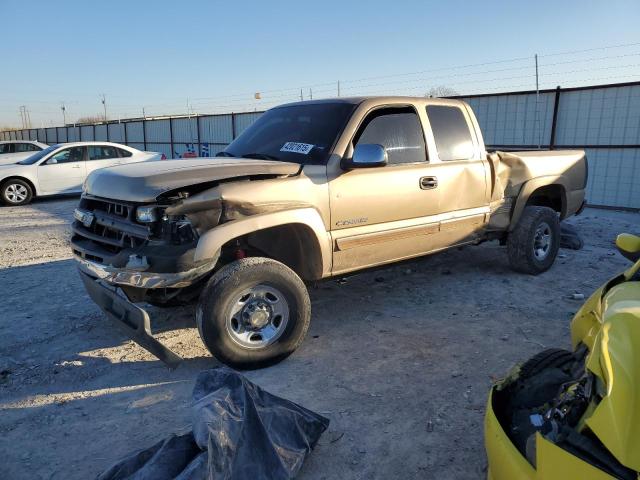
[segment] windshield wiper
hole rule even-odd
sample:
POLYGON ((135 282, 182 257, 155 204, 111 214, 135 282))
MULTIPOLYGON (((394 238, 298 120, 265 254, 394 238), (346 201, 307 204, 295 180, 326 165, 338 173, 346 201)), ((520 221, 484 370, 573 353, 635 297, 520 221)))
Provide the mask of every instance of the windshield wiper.
POLYGON ((269 160, 273 160, 278 161, 281 159, 277 157, 272 155, 261 153, 248 153, 243 155, 242 154, 241 158, 251 158, 269 160))
POLYGON ((234 155, 228 152, 224 151, 220 151, 214 156, 217 157, 235 157, 234 155))

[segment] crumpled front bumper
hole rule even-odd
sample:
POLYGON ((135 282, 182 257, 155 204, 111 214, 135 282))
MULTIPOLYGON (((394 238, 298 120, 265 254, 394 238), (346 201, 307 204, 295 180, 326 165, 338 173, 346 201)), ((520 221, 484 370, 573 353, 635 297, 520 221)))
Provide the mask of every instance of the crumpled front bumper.
POLYGON ((147 312, 134 304, 118 292, 118 288, 107 284, 102 280, 90 276, 80 270, 80 275, 87 292, 91 298, 105 313, 110 320, 122 331, 133 340, 162 361, 170 368, 176 368, 183 359, 153 337, 151 330, 150 318, 147 312))
POLYGON ((113 285, 150 289, 159 288, 181 288, 189 286, 196 280, 210 272, 214 267, 217 259, 185 271, 172 273, 160 273, 130 270, 108 266, 75 256, 74 257, 78 264, 80 271, 90 276, 104 281, 113 285))

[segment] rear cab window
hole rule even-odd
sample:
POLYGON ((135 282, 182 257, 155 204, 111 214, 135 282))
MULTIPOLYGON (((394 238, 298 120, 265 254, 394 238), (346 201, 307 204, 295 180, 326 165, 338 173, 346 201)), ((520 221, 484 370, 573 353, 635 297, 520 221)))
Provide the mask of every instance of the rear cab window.
POLYGON ((456 106, 434 105, 427 105, 426 110, 427 116, 432 130, 439 159, 443 161, 468 160, 474 157, 474 145, 470 129, 462 109, 456 106))
POLYGON ((371 113, 367 116, 354 140, 354 148, 359 144, 378 144, 384 146, 387 152, 389 165, 405 164, 423 162, 427 160, 424 136, 422 125, 416 111, 411 107, 392 108, 382 108, 371 113))

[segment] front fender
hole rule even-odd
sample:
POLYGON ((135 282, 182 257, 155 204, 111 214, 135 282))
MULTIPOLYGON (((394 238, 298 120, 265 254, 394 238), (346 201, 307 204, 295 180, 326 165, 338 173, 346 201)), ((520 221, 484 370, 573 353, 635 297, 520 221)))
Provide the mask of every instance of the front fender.
POLYGON ((195 253, 195 262, 215 257, 224 244, 235 238, 254 232, 268 228, 290 224, 302 224, 308 227, 314 232, 321 250, 322 264, 322 277, 330 275, 332 254, 331 247, 331 240, 320 215, 314 208, 299 208, 289 210, 259 214, 222 224, 213 228, 200 237, 195 253))
MULTIPOLYGON (((539 188, 554 185, 560 185, 562 188, 562 199, 563 211, 566 207, 567 203, 567 193, 569 185, 568 179, 561 175, 553 175, 534 178, 524 183, 521 188, 515 202, 509 227, 509 231, 512 231, 516 226, 528 201, 533 193, 539 188)), ((562 211, 561 214, 561 218, 564 218, 566 212, 562 211)))

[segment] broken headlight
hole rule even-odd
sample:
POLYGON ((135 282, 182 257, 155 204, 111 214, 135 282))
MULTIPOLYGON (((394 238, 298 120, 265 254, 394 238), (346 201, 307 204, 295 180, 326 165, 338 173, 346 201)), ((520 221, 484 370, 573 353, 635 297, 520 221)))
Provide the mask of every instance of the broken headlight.
POLYGON ((158 214, 157 207, 153 206, 147 206, 143 207, 138 207, 136 210, 136 221, 143 223, 152 223, 158 220, 158 214))

